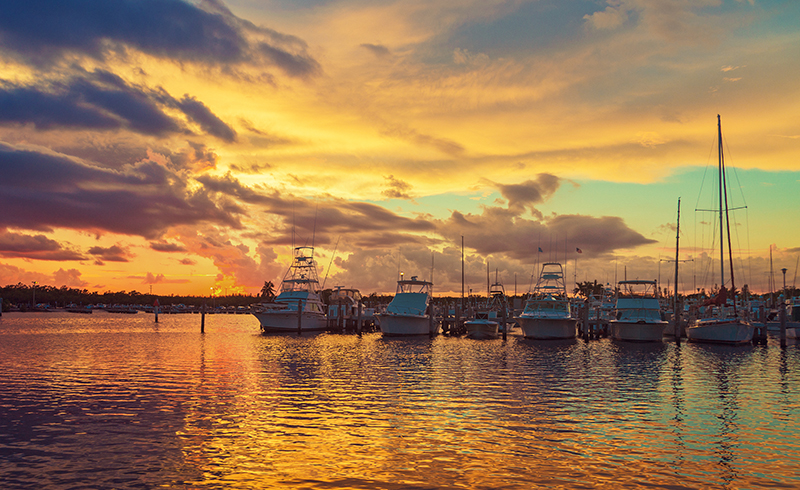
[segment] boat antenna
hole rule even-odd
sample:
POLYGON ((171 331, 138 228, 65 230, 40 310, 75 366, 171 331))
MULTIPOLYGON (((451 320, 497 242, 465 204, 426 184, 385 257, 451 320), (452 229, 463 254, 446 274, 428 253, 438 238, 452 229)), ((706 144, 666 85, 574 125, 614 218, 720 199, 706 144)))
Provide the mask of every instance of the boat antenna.
POLYGON ((462 234, 461 239, 461 297, 461 307, 463 311, 464 305, 465 283, 464 260, 464 237, 462 234))
POLYGON ((333 259, 334 261, 336 251, 338 247, 340 237, 341 236, 337 237, 337 241, 330 261, 329 266, 324 279, 323 281, 322 288, 324 291, 325 284, 332 265, 333 259))
POLYGON ((312 247, 314 247, 315 243, 315 239, 316 225, 318 213, 318 202, 316 205, 314 222, 312 230, 312 247))

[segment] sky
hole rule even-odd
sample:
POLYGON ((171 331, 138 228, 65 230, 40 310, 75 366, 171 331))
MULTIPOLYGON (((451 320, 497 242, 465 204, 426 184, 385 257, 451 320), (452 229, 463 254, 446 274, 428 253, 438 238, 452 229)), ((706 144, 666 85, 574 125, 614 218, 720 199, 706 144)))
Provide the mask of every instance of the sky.
POLYGON ((0 4, 0 284, 44 284, 89 290, 206 296, 258 292, 267 280, 279 285, 296 246, 313 245, 322 287, 356 287, 363 293, 393 293, 399 274, 434 280, 434 295, 461 294, 462 248, 466 290, 484 294, 488 276, 518 294, 528 291, 542 261, 563 262, 569 282, 654 279, 673 287, 677 244, 680 291, 689 292, 719 284, 718 183, 718 114, 722 126, 736 286, 765 291, 772 276, 777 286, 796 284, 800 239, 800 3, 793 0, 482 0, 478 1, 176 0, 33 0, 0 4), (676 229, 680 199, 680 242, 676 229))

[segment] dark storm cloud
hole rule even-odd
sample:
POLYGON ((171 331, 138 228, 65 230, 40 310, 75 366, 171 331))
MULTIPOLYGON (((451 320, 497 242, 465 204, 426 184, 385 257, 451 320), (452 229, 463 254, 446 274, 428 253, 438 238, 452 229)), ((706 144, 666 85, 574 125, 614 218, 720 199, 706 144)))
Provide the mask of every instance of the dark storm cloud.
POLYGON ((0 208, 0 226, 42 230, 53 228, 93 229, 154 238, 170 226, 208 222, 241 229, 239 218, 242 210, 224 199, 214 199, 202 189, 190 191, 182 176, 151 161, 143 161, 116 171, 87 165, 60 154, 50 153, 45 150, 14 147, 0 143, 0 208))
POLYGON ((305 78, 319 72, 319 64, 305 52, 306 44, 299 39, 257 26, 235 16, 220 2, 203 2, 201 6, 179 0, 91 0, 73 1, 51 0, 3 1, 0 5, 0 49, 30 64, 44 66, 56 63, 69 53, 84 55, 104 61, 110 53, 124 54, 126 49, 131 48, 157 57, 210 64, 227 65, 246 63, 276 66, 291 76, 305 78))
POLYGON ((86 258, 80 253, 76 251, 68 249, 56 241, 48 238, 43 235, 28 235, 2 230, 0 233, 0 256, 7 258, 20 258, 55 261, 78 260, 82 260, 86 258))

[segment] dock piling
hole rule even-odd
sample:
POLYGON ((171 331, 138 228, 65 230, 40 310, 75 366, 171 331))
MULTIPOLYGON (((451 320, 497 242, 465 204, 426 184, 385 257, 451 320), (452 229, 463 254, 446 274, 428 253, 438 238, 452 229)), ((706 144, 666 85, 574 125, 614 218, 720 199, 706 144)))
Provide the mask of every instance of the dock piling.
POLYGON ((204 302, 201 309, 201 333, 204 333, 205 320, 206 310, 206 303, 204 302))

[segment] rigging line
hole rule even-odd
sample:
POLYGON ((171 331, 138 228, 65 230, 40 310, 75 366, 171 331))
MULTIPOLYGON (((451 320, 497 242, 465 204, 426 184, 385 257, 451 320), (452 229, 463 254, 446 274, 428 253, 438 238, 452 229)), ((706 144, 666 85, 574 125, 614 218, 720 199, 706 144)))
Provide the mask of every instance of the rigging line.
POLYGON ((338 244, 341 236, 339 236, 338 238, 337 236, 337 241, 332 255, 330 260, 328 269, 325 276, 322 286, 322 289, 324 289, 326 281, 332 265, 332 263, 335 257, 336 252, 338 248, 338 244))

